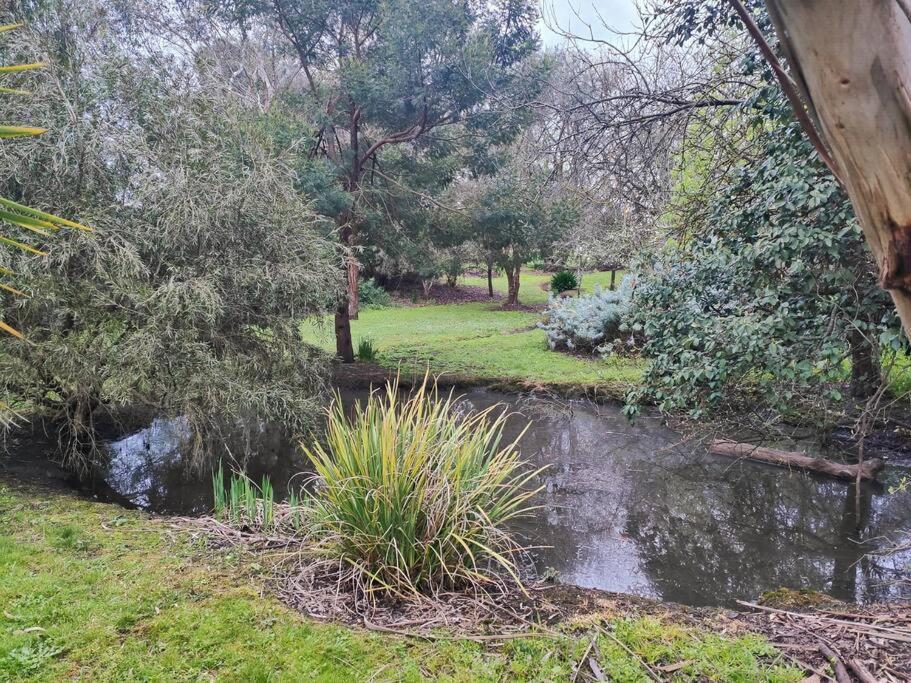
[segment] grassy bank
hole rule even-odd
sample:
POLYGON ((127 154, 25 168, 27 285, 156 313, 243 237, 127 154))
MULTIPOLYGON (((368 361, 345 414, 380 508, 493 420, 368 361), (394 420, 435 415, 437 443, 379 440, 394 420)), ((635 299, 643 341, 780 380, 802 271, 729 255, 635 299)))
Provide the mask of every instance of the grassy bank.
POLYGON ((561 638, 521 638, 485 645, 458 639, 418 640, 307 620, 264 592, 255 558, 205 550, 201 543, 164 520, 62 494, 16 489, 0 484, 0 680, 176 681, 181 680, 273 681, 313 679, 323 681, 374 680, 515 680, 562 681, 571 679, 573 668, 593 642, 600 667, 618 681, 648 680, 641 661, 654 666, 684 662, 672 676, 678 680, 775 681, 800 680, 799 671, 782 666, 775 650, 753 635, 730 638, 653 617, 603 614, 610 636, 586 630, 584 622, 561 638))
MULTIPOLYGON (((378 361, 385 366, 420 372, 427 366, 435 373, 456 373, 488 380, 508 379, 536 383, 575 385, 599 388, 609 393, 622 394, 626 386, 638 380, 641 364, 627 359, 605 360, 577 357, 549 350, 543 331, 535 327, 540 318, 539 313, 524 311, 502 311, 496 303, 475 302, 470 303, 364 310, 352 325, 355 346, 364 338, 370 338, 380 353, 378 361)), ((307 322, 301 326, 304 340, 329 350, 334 349, 333 330, 329 323, 307 322)))

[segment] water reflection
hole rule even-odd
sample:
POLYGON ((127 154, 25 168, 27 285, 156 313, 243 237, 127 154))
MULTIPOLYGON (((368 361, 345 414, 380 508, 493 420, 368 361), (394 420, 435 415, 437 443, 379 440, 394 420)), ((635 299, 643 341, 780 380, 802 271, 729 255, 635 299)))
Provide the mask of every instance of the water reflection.
MULTIPOLYGON (((869 485, 862 490, 860 510, 855 509, 854 488, 841 482, 768 466, 712 456, 697 448, 673 448, 678 437, 654 419, 643 419, 632 427, 615 407, 599 407, 577 402, 552 404, 484 390, 467 391, 462 409, 479 409, 502 402, 516 413, 506 428, 513 439, 530 420, 531 426, 522 441, 522 453, 534 466, 551 465, 540 481, 542 509, 516 526, 529 545, 547 546, 534 551, 539 570, 554 569, 562 582, 656 597, 695 605, 728 604, 737 599, 752 599, 764 591, 781 586, 822 590, 842 599, 870 601, 890 597, 881 565, 864 558, 866 551, 884 534, 911 527, 911 494, 886 495, 869 485)), ((120 494, 149 509, 175 513, 199 513, 212 505, 209 476, 188 477, 181 457, 187 450, 188 429, 180 420, 155 420, 148 428, 112 443, 107 483, 120 494)), ((305 469, 300 453, 281 430, 260 425, 249 444, 225 442, 223 455, 253 451, 245 467, 255 479, 268 472, 278 492, 286 491, 288 481, 305 469)), ((345 400, 361 399, 365 393, 351 392, 345 400)), ((911 561, 907 556, 892 561, 898 563, 911 561)))

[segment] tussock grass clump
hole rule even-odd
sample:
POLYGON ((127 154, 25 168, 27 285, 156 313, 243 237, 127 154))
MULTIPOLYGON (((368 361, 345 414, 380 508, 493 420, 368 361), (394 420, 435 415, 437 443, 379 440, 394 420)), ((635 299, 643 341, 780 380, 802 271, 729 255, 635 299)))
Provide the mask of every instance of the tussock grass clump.
POLYGON ((504 445, 503 432, 507 416, 498 405, 466 416, 456 413, 452 394, 444 398, 426 381, 406 399, 399 396, 397 382, 388 384, 385 392, 373 392, 365 403, 358 403, 350 420, 338 397, 329 409, 325 443, 303 448, 314 466, 319 480, 312 502, 312 535, 326 554, 350 565, 359 584, 368 592, 388 592, 405 596, 491 582, 498 576, 510 575, 518 582, 515 555, 519 548, 502 526, 505 522, 528 511, 530 498, 536 493, 525 485, 540 472, 524 469, 515 441, 504 445))

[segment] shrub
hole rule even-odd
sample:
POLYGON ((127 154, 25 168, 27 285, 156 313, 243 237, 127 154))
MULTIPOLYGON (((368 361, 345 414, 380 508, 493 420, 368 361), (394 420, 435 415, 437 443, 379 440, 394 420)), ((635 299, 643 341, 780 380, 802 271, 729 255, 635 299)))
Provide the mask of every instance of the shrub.
POLYGON ((396 383, 387 384, 386 394, 373 392, 364 404, 358 404, 350 421, 338 396, 329 410, 325 441, 303 449, 314 466, 318 479, 312 502, 313 539, 325 553, 350 565, 356 582, 370 591, 384 591, 403 596, 489 581, 502 571, 519 580, 513 558, 518 547, 501 526, 507 521, 528 511, 528 501, 536 492, 525 485, 541 471, 524 471, 515 443, 501 444, 506 415, 497 405, 467 416, 456 414, 452 395, 440 400, 435 386, 429 388, 426 382, 403 402, 396 383))
POLYGON ((598 286, 592 295, 564 299, 552 297, 545 313, 545 319, 539 326, 545 330, 550 348, 556 350, 568 350, 593 352, 601 346, 617 339, 621 333, 621 327, 630 309, 634 279, 630 276, 625 276, 620 287, 617 291, 603 290, 598 286))
POLYGON ((391 297, 388 292, 375 282, 373 278, 361 281, 359 287, 359 296, 360 304, 366 308, 383 308, 391 305, 391 297))
POLYGON ((376 360, 378 355, 378 351, 374 345, 372 339, 368 338, 364 338, 359 342, 356 353, 358 359, 367 362, 372 362, 376 360))
POLYGON ((550 282, 551 291, 559 293, 575 289, 579 289, 579 283, 574 273, 566 270, 562 270, 553 275, 550 282))

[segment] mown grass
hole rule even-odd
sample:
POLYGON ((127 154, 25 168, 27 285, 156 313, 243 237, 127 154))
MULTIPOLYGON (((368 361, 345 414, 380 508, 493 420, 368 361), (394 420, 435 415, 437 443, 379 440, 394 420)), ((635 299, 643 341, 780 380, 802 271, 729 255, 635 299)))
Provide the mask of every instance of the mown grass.
MULTIPOLYGON (((553 274, 536 271, 522 271, 520 278, 519 301, 527 305, 534 305, 546 303, 549 295, 549 284, 553 274)), ((599 285, 603 288, 609 288, 611 275, 608 271, 584 273, 581 280, 581 288, 584 293, 594 291, 595 285, 599 285)), ((464 276, 459 279, 459 284, 488 288, 486 276, 464 276)), ((493 278, 494 290, 504 296, 507 292, 507 282, 505 276, 501 274, 493 278)), ((616 271, 616 286, 618 286, 623 275, 623 271, 616 271)))
POLYGON ((605 617, 604 628, 637 655, 632 656, 603 632, 582 625, 561 639, 523 638, 488 647, 462 640, 421 641, 307 620, 263 592, 255 558, 206 550, 183 531, 169 528, 168 521, 60 494, 13 489, 0 483, 0 680, 184 681, 188 680, 259 681, 310 680, 447 681, 566 681, 594 635, 599 663, 614 681, 647 681, 638 657, 653 665, 687 662, 672 676, 679 680, 800 681, 798 671, 782 666, 773 648, 754 635, 732 638, 650 617, 605 617))
MULTIPOLYGON (((452 373, 490 380, 503 379, 569 385, 596 386, 614 390, 618 394, 641 376, 641 363, 627 359, 605 360, 573 356, 551 351, 547 346, 544 332, 535 327, 540 318, 539 313, 524 311, 502 311, 497 304, 476 302, 471 303, 363 310, 351 326, 355 344, 368 337, 377 351, 377 362, 389 367, 422 373, 427 366, 433 373, 452 373)), ((329 350, 334 349, 333 329, 328 322, 318 323, 308 321, 301 325, 303 340, 329 350)))

